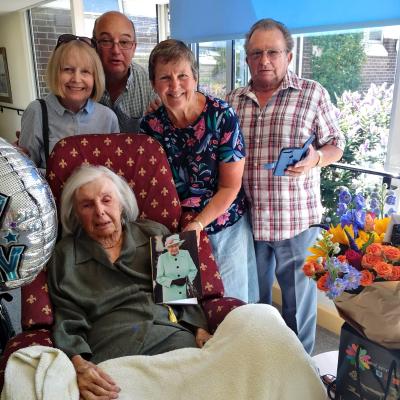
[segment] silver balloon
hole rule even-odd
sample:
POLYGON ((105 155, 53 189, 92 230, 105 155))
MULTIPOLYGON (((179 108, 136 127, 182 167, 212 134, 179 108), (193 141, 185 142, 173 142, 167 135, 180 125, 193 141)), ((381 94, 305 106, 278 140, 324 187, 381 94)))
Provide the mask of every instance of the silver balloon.
POLYGON ((6 141, 0 138, 0 291, 5 291, 22 286, 32 281, 48 261, 53 251, 57 236, 57 215, 55 203, 49 186, 31 160, 6 141))

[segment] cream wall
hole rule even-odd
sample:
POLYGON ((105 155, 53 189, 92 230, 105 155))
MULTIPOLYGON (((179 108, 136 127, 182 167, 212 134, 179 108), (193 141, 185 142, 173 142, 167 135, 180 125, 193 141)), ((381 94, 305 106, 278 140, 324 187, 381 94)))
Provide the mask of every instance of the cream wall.
MULTIPOLYGON (((36 98, 36 91, 34 81, 34 77, 28 26, 26 19, 26 13, 21 11, 0 15, 0 47, 6 47, 8 66, 9 70, 13 104, 0 102, 0 105, 15 107, 16 108, 25 109, 29 102, 36 98)), ((0 136, 10 141, 15 140, 15 131, 20 129, 21 118, 16 111, 4 109, 0 114, 0 136)))

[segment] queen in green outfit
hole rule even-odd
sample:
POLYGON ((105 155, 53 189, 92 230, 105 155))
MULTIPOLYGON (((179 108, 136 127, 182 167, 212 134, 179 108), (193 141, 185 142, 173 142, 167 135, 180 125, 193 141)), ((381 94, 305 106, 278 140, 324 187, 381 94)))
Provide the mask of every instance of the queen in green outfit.
POLYGON ((189 282, 193 284, 193 282, 198 272, 188 250, 179 249, 184 241, 180 239, 177 233, 166 238, 165 243, 165 247, 168 251, 159 256, 157 266, 157 275, 156 280, 162 287, 163 301, 166 302, 188 298, 187 287, 189 282))

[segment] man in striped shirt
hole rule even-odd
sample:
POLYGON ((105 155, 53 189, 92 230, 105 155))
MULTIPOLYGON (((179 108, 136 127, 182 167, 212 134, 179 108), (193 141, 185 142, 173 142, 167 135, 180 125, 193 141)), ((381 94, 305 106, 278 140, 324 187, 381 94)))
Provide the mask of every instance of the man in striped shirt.
POLYGON ((116 11, 109 11, 97 18, 93 31, 93 39, 96 43, 98 53, 103 66, 106 80, 106 89, 99 102, 112 109, 117 115, 121 132, 140 132, 139 126, 140 120, 152 100, 156 97, 149 80, 146 69, 133 61, 137 43, 134 24, 126 15, 116 11))
POLYGON ((346 142, 338 126, 337 111, 330 101, 328 92, 317 82, 300 78, 288 69, 292 58, 293 40, 285 25, 270 19, 264 19, 255 23, 246 37, 245 47, 251 79, 247 86, 235 90, 229 94, 227 100, 237 112, 246 141, 247 156, 244 177, 244 186, 251 205, 252 220, 257 260, 260 295, 260 302, 270 304, 272 300, 272 285, 276 276, 282 292, 282 314, 287 324, 298 336, 306 350, 310 353, 314 347, 316 323, 316 284, 302 273, 302 267, 309 247, 314 243, 319 230, 308 226, 320 222, 322 214, 320 199, 320 169, 340 159, 346 142), (281 149, 288 147, 301 147, 313 133, 316 137, 305 158, 287 169, 284 176, 274 176, 272 167, 278 158, 281 149))

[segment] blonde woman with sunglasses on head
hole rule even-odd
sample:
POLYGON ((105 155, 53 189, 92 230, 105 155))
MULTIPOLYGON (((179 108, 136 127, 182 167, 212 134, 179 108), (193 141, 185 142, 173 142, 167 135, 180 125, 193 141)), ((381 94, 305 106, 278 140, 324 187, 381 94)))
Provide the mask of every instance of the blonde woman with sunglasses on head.
MULTIPOLYGON (((44 99, 47 111, 49 153, 60 139, 69 136, 90 133, 119 133, 119 127, 117 117, 111 109, 98 103, 104 91, 105 81, 102 65, 94 47, 94 42, 90 38, 65 34, 59 37, 55 48, 50 58, 47 68, 47 83, 50 93, 44 99)), ((35 100, 29 104, 22 117, 21 132, 18 145, 25 149, 36 165, 42 169, 46 168, 45 140, 43 136, 43 128, 42 109, 39 101, 35 100)))

